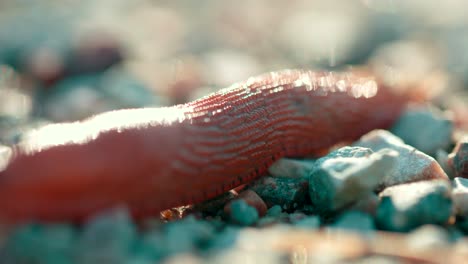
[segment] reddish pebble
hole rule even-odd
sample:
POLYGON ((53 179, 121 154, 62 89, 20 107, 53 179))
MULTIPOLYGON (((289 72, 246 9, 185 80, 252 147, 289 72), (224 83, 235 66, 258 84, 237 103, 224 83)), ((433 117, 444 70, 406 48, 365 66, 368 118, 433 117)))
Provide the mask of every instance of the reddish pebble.
MULTIPOLYGON (((260 216, 264 216, 266 213, 268 209, 265 203, 261 197, 255 192, 251 190, 247 190, 242 192, 241 192, 236 200, 240 199, 244 200, 247 204, 255 208, 260 216)), ((224 206, 224 211, 226 214, 230 214, 232 201, 228 203, 224 206)))

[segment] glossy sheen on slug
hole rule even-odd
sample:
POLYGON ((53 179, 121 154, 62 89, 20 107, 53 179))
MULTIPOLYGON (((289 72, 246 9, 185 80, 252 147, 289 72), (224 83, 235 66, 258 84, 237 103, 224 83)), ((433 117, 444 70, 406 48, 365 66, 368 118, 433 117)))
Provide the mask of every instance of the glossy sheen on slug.
POLYGON ((202 201, 215 196, 265 174, 268 166, 283 156, 295 157, 316 153, 340 141, 354 139, 371 129, 388 127, 399 115, 407 99, 394 94, 371 78, 358 74, 287 70, 271 73, 252 78, 195 101, 174 107, 124 110, 105 113, 77 123, 51 125, 35 131, 23 142, 13 148, 13 154, 6 167, 0 174, 0 217, 16 221, 34 219, 49 221, 81 219, 101 209, 123 204, 128 205, 135 217, 153 214, 168 208, 202 201))

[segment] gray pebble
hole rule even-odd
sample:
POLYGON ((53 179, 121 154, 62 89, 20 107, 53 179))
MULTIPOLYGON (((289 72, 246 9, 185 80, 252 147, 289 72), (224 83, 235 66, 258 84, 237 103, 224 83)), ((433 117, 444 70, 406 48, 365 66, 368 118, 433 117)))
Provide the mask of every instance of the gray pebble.
POLYGON ((452 213, 451 186, 446 180, 433 180, 431 181, 423 181, 398 185, 387 188, 379 194, 381 198, 376 217, 377 222, 380 227, 386 230, 397 231, 408 231, 423 224, 443 224, 447 222, 452 213))
POLYGON ((384 150, 368 155, 371 151, 360 148, 356 148, 357 151, 353 151, 353 148, 346 147, 335 151, 317 161, 317 167, 311 172, 309 180, 309 191, 312 204, 315 206, 317 211, 321 213, 329 213, 337 211, 367 195, 374 190, 393 167, 396 159, 396 152, 389 150, 384 150), (345 157, 350 153, 359 153, 352 157, 345 157), (346 153, 344 158, 340 153, 346 153))
POLYGON ((399 138, 387 131, 383 130, 374 130, 361 137, 361 139, 352 145, 370 148, 374 151, 378 151, 385 148, 389 148, 398 152, 399 155, 395 166, 383 180, 381 183, 381 188, 383 188, 398 184, 423 180, 438 179, 443 179, 448 180, 448 177, 437 162, 431 157, 406 144, 399 138))
POLYGON ((363 233, 367 233, 371 232, 375 230, 375 226, 373 218, 369 215, 362 212, 354 211, 348 211, 339 217, 336 222, 330 226, 334 228, 344 229, 352 231, 357 231, 363 233))
POLYGON ((405 143, 414 147, 423 152, 433 156, 435 155, 438 149, 446 150, 451 143, 454 126, 452 119, 443 112, 435 107, 425 106, 419 106, 410 108, 404 112, 391 129, 391 132, 402 139, 405 143))

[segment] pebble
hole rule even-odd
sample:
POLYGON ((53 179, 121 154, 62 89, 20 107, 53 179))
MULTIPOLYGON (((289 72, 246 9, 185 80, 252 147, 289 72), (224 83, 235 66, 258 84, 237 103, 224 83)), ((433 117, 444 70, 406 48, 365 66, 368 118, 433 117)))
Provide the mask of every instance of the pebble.
POLYGON ((193 217, 188 217, 178 221, 168 223, 163 227, 164 247, 167 255, 171 255, 188 252, 195 252, 204 248, 209 242, 209 241, 215 237, 215 231, 212 225, 205 221, 197 220, 193 217))
POLYGON ((308 216, 306 217, 301 219, 293 223, 293 225, 300 228, 309 229, 318 229, 320 226, 320 218, 317 216, 308 216))
POLYGON ((448 160, 448 164, 454 171, 456 177, 461 177, 468 178, 468 136, 466 136, 457 142, 457 143, 451 154, 449 156, 448 160))
POLYGON ((451 186, 446 180, 432 180, 430 181, 423 181, 398 185, 387 188, 379 194, 381 201, 377 210, 376 220, 379 227, 385 230, 396 231, 408 231, 416 227, 426 224, 445 224, 449 219, 452 213, 451 186))
POLYGON ((464 178, 456 177, 453 181, 452 197, 456 214, 460 216, 467 217, 468 217, 468 179, 464 178))
POLYGON ((258 221, 259 217, 257 210, 253 207, 249 205, 243 200, 237 200, 232 202, 230 208, 231 208, 230 219, 233 223, 243 226, 248 226, 252 225, 258 221))
POLYGON ((275 205, 280 205, 283 210, 290 212, 298 208, 307 201, 308 195, 308 182, 307 178, 276 178, 267 176, 259 179, 250 184, 248 188, 256 192, 261 197, 268 207, 275 205))
MULTIPOLYGON (((266 214, 268 209, 266 204, 258 194, 251 190, 245 190, 239 194, 236 200, 238 199, 242 199, 244 201, 249 205, 253 207, 257 210, 258 214, 260 217, 265 215, 266 214)), ((233 201, 227 203, 224 208, 224 212, 229 215, 231 211, 231 205, 233 201)))
POLYGON ((454 126, 452 119, 445 113, 435 107, 425 106, 411 107, 404 112, 391 129, 391 132, 402 139, 406 144, 410 145, 423 152, 432 156, 436 154, 437 150, 442 149, 444 150, 448 148, 452 141, 452 137, 454 126))
POLYGON ((100 213, 89 220, 85 225, 76 246, 77 263, 123 263, 130 256, 131 250, 136 243, 137 235, 136 227, 132 221, 127 210, 122 208, 118 208, 100 213))
POLYGON ((398 152, 399 156, 394 167, 381 183, 381 189, 398 184, 424 180, 437 179, 441 179, 448 180, 448 177, 435 159, 414 148, 406 144, 399 138, 388 131, 382 130, 374 130, 361 137, 359 141, 355 142, 354 146, 366 147, 371 149, 374 151, 378 151, 385 148, 389 148, 398 152))
POLYGON ((282 213, 282 209, 281 206, 277 205, 275 205, 270 208, 269 208, 267 212, 267 216, 277 217, 278 216, 282 213))
POLYGON ((391 150, 382 150, 378 152, 370 154, 372 151, 368 149, 345 147, 333 152, 317 161, 317 167, 311 172, 309 180, 309 189, 311 201, 318 212, 326 214, 337 211, 359 200, 373 191, 394 166, 396 158, 396 152, 391 150))
POLYGON ((2 263, 36 263, 65 264, 72 264, 73 251, 75 244, 76 233, 73 227, 67 224, 47 225, 28 224, 17 228, 9 237, 0 255, 2 263))
POLYGON ((450 242, 450 237, 448 232, 443 228, 439 226, 431 225, 424 225, 410 232, 406 238, 408 247, 412 249, 418 249, 418 250, 434 248, 448 246, 450 242))
POLYGON ((312 160, 299 160, 283 158, 277 161, 270 166, 268 170, 269 174, 274 177, 300 178, 308 177, 310 171, 315 167, 315 162, 312 160))
POLYGON ((365 213, 356 211, 348 211, 343 214, 339 216, 335 223, 331 225, 332 228, 347 229, 345 230, 356 231, 365 234, 375 231, 375 226, 373 218, 369 215, 365 213))

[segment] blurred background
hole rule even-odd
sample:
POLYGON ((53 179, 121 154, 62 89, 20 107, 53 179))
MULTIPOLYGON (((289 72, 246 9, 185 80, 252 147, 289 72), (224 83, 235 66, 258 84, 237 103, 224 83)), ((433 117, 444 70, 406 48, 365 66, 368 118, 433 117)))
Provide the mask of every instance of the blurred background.
POLYGON ((9 144, 16 142, 24 131, 47 123, 78 120, 103 111, 124 108, 172 105, 189 101, 257 74, 287 68, 346 70, 353 67, 368 67, 388 81, 403 87, 410 86, 436 94, 435 101, 440 107, 452 109, 460 122, 468 122, 466 100, 468 80, 468 2, 464 0, 379 0, 327 1, 293 0, 218 1, 160 0, 49 1, 1 0, 0 5, 0 143, 9 144))

